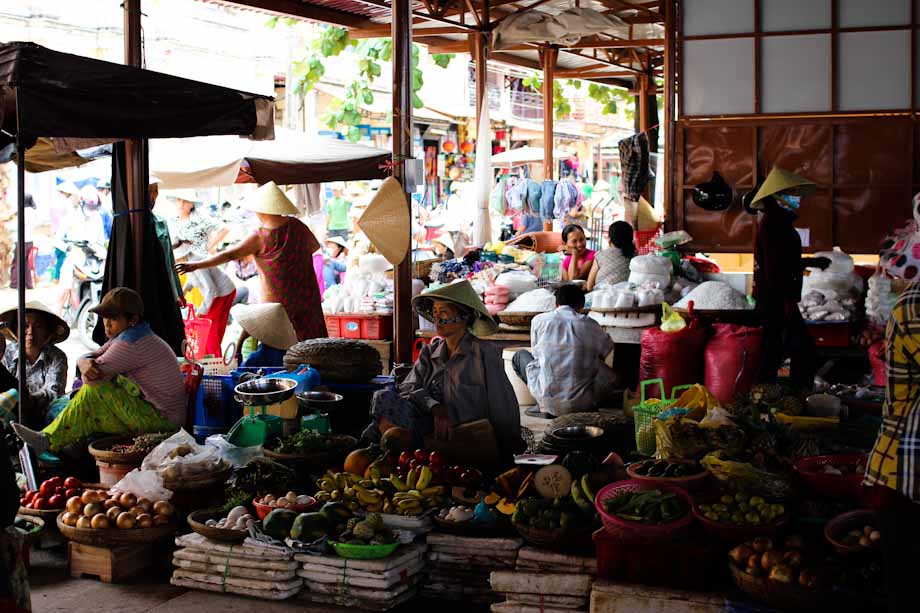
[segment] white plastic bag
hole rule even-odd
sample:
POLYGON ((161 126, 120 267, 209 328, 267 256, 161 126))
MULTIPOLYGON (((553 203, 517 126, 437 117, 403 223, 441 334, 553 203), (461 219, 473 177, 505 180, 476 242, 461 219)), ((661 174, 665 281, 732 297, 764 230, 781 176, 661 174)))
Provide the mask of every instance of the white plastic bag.
POLYGON ((673 265, 670 259, 656 255, 642 255, 631 258, 629 268, 631 272, 670 277, 673 270, 673 265))
POLYGON ((254 458, 263 455, 263 446, 241 447, 229 443, 224 435, 216 434, 208 437, 205 442, 206 446, 216 448, 222 459, 236 467, 240 467, 244 465, 254 458))
POLYGON ((705 427, 735 426, 735 424, 732 420, 730 414, 724 409, 720 407, 711 407, 707 410, 706 414, 700 422, 700 426, 705 427))
POLYGON ((110 489, 110 493, 131 493, 137 497, 155 501, 163 500, 168 501, 174 493, 163 486, 163 479, 155 470, 144 470, 136 468, 128 473, 110 489))
POLYGON ((615 304, 615 308, 619 309, 624 308, 631 308, 636 306, 636 294, 632 292, 625 291, 618 293, 617 299, 615 304))
POLYGON ((504 286, 509 290, 512 298, 533 290, 537 288, 536 283, 536 279, 531 273, 522 271, 508 271, 498 276, 495 280, 495 285, 504 286))
POLYGON ((221 458, 220 454, 215 447, 199 445, 191 435, 182 429, 156 447, 144 458, 141 469, 157 471, 164 480, 174 481, 178 479, 191 478, 199 475, 211 473, 219 469, 221 458))

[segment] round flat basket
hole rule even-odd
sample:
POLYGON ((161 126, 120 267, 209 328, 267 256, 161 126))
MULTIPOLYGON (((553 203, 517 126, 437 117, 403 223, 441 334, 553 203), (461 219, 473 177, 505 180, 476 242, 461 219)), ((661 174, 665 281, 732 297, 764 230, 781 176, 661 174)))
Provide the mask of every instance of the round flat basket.
POLYGON ((496 525, 490 526, 474 523, 471 521, 460 522, 445 519, 436 514, 432 516, 432 521, 440 532, 462 536, 476 538, 490 538, 504 536, 509 534, 513 534, 508 523, 504 521, 500 521, 496 525))
POLYGON ((694 520, 692 511, 693 499, 684 489, 673 485, 634 480, 626 480, 607 485, 598 492, 595 499, 595 507, 607 532, 612 536, 626 540, 646 542, 660 542, 674 540, 681 536, 694 520), (609 499, 630 493, 642 491, 656 489, 675 494, 681 499, 687 511, 684 516, 667 524, 651 525, 628 521, 607 513, 604 503, 609 499))
POLYGON ((65 510, 64 508, 40 510, 31 509, 20 506, 17 514, 27 516, 36 517, 40 518, 46 522, 52 522, 61 513, 65 510))
POLYGON ((499 312, 496 316, 502 324, 515 327, 529 327, 534 317, 543 313, 540 312, 499 312))
POLYGON ((780 610, 803 610, 812 609, 819 610, 826 596, 825 590, 818 588, 809 589, 795 584, 788 584, 772 581, 764 577, 755 577, 745 572, 729 561, 730 572, 737 587, 755 600, 780 610))
POLYGON ((232 472, 232 466, 227 464, 222 464, 220 468, 213 472, 198 476, 187 478, 180 478, 177 480, 172 480, 164 479, 163 487, 174 492, 184 492, 197 490, 224 483, 230 476, 232 472))
POLYGON ((27 531, 17 526, 17 531, 23 535, 23 538, 26 543, 31 543, 37 540, 45 529, 45 522, 42 518, 33 516, 26 516, 19 514, 21 515, 17 515, 16 520, 19 520, 30 525, 31 529, 27 531))
POLYGON ((627 468, 627 475, 634 480, 658 484, 675 485, 690 491, 701 489, 707 482, 710 473, 700 466, 701 473, 681 477, 655 477, 644 475, 640 475, 636 471, 640 465, 649 462, 655 462, 655 460, 646 460, 645 462, 641 462, 630 464, 627 468))
POLYGON ((192 512, 187 518, 189 527, 195 532, 207 538, 223 542, 234 543, 242 543, 249 535, 248 531, 234 530, 207 526, 205 522, 211 519, 217 519, 223 516, 220 510, 216 509, 206 509, 192 512))
POLYGON ((338 556, 348 559, 368 560, 385 558, 391 555, 399 546, 399 542, 381 545, 365 545, 349 544, 329 541, 338 556))
POLYGON ((585 549, 591 545, 591 535, 593 526, 588 521, 581 528, 566 530, 549 530, 514 524, 514 528, 523 539, 534 546, 559 551, 569 551, 585 549))
POLYGON ((630 307, 626 308, 606 307, 591 307, 588 311, 604 314, 656 314, 660 313, 662 306, 660 304, 641 307, 630 307))
POLYGON ((123 464, 140 465, 148 452, 119 453, 111 450, 114 446, 123 444, 128 445, 133 444, 134 437, 107 437, 91 442, 88 448, 90 453, 96 460, 106 462, 110 464, 123 464))
POLYGON ((145 528, 121 529, 117 528, 97 529, 87 529, 68 526, 61 521, 60 514, 55 523, 63 536, 71 541, 91 546, 106 547, 123 544, 152 543, 170 535, 176 530, 176 523, 172 522, 164 525, 145 528))

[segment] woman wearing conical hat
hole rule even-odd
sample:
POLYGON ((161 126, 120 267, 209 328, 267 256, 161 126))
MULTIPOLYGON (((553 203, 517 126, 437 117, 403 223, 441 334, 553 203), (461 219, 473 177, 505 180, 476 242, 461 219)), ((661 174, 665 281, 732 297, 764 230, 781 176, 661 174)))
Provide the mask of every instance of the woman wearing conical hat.
POLYGON ((308 227, 295 217, 297 209, 273 181, 261 187, 245 201, 245 206, 256 213, 261 225, 257 230, 241 242, 216 255, 200 261, 178 264, 175 269, 181 274, 219 265, 251 255, 255 260, 262 283, 262 301, 277 302, 283 305, 296 331, 298 341, 327 336, 319 289, 313 265, 313 254, 320 248, 319 243, 308 227))
POLYGON ((816 365, 814 344, 798 308, 801 298, 803 275, 806 267, 825 268, 831 263, 827 258, 803 258, 801 239, 793 224, 797 218, 801 200, 817 187, 810 180, 775 166, 754 197, 751 208, 762 212, 755 243, 754 286, 753 293, 763 328, 763 339, 759 377, 760 382, 774 382, 785 355, 791 358, 791 377, 793 384, 809 389, 813 388, 816 365))

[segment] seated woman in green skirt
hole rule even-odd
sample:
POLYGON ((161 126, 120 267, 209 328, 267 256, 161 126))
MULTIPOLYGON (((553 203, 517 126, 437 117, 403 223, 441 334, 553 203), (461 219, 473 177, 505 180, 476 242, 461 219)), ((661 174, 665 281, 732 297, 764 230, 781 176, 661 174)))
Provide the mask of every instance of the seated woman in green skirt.
POLYGON ((121 287, 109 291, 92 311, 101 316, 108 342, 99 349, 79 359, 77 365, 82 374, 84 384, 52 423, 40 431, 31 430, 20 424, 12 424, 19 437, 39 454, 47 450, 54 452, 63 447, 88 440, 92 434, 119 435, 176 431, 185 421, 186 395, 176 356, 166 342, 159 338, 142 319, 144 309, 141 297, 131 289, 121 287))

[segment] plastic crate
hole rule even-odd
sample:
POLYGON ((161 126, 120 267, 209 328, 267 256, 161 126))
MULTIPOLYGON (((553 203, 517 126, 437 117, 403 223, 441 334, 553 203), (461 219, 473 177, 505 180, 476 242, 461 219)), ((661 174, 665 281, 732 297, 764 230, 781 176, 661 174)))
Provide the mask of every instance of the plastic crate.
POLYGON ((337 337, 361 340, 391 340, 393 335, 393 315, 365 314, 338 314, 325 316, 327 334, 331 337, 337 337))
POLYGON ((660 251, 660 249, 654 241, 662 234, 662 227, 660 224, 659 227, 651 231, 635 231, 635 242, 638 255, 646 255, 660 251))
POLYGON ((637 450, 641 455, 652 456, 656 450, 656 445, 654 431, 651 427, 656 416, 673 405, 678 397, 678 392, 691 388, 691 385, 675 386, 672 390, 672 398, 667 399, 663 379, 658 378, 640 382, 640 403, 634 407, 634 418, 637 450), (654 402, 649 402, 654 399, 646 398, 646 387, 657 384, 659 387, 661 399, 654 402))

